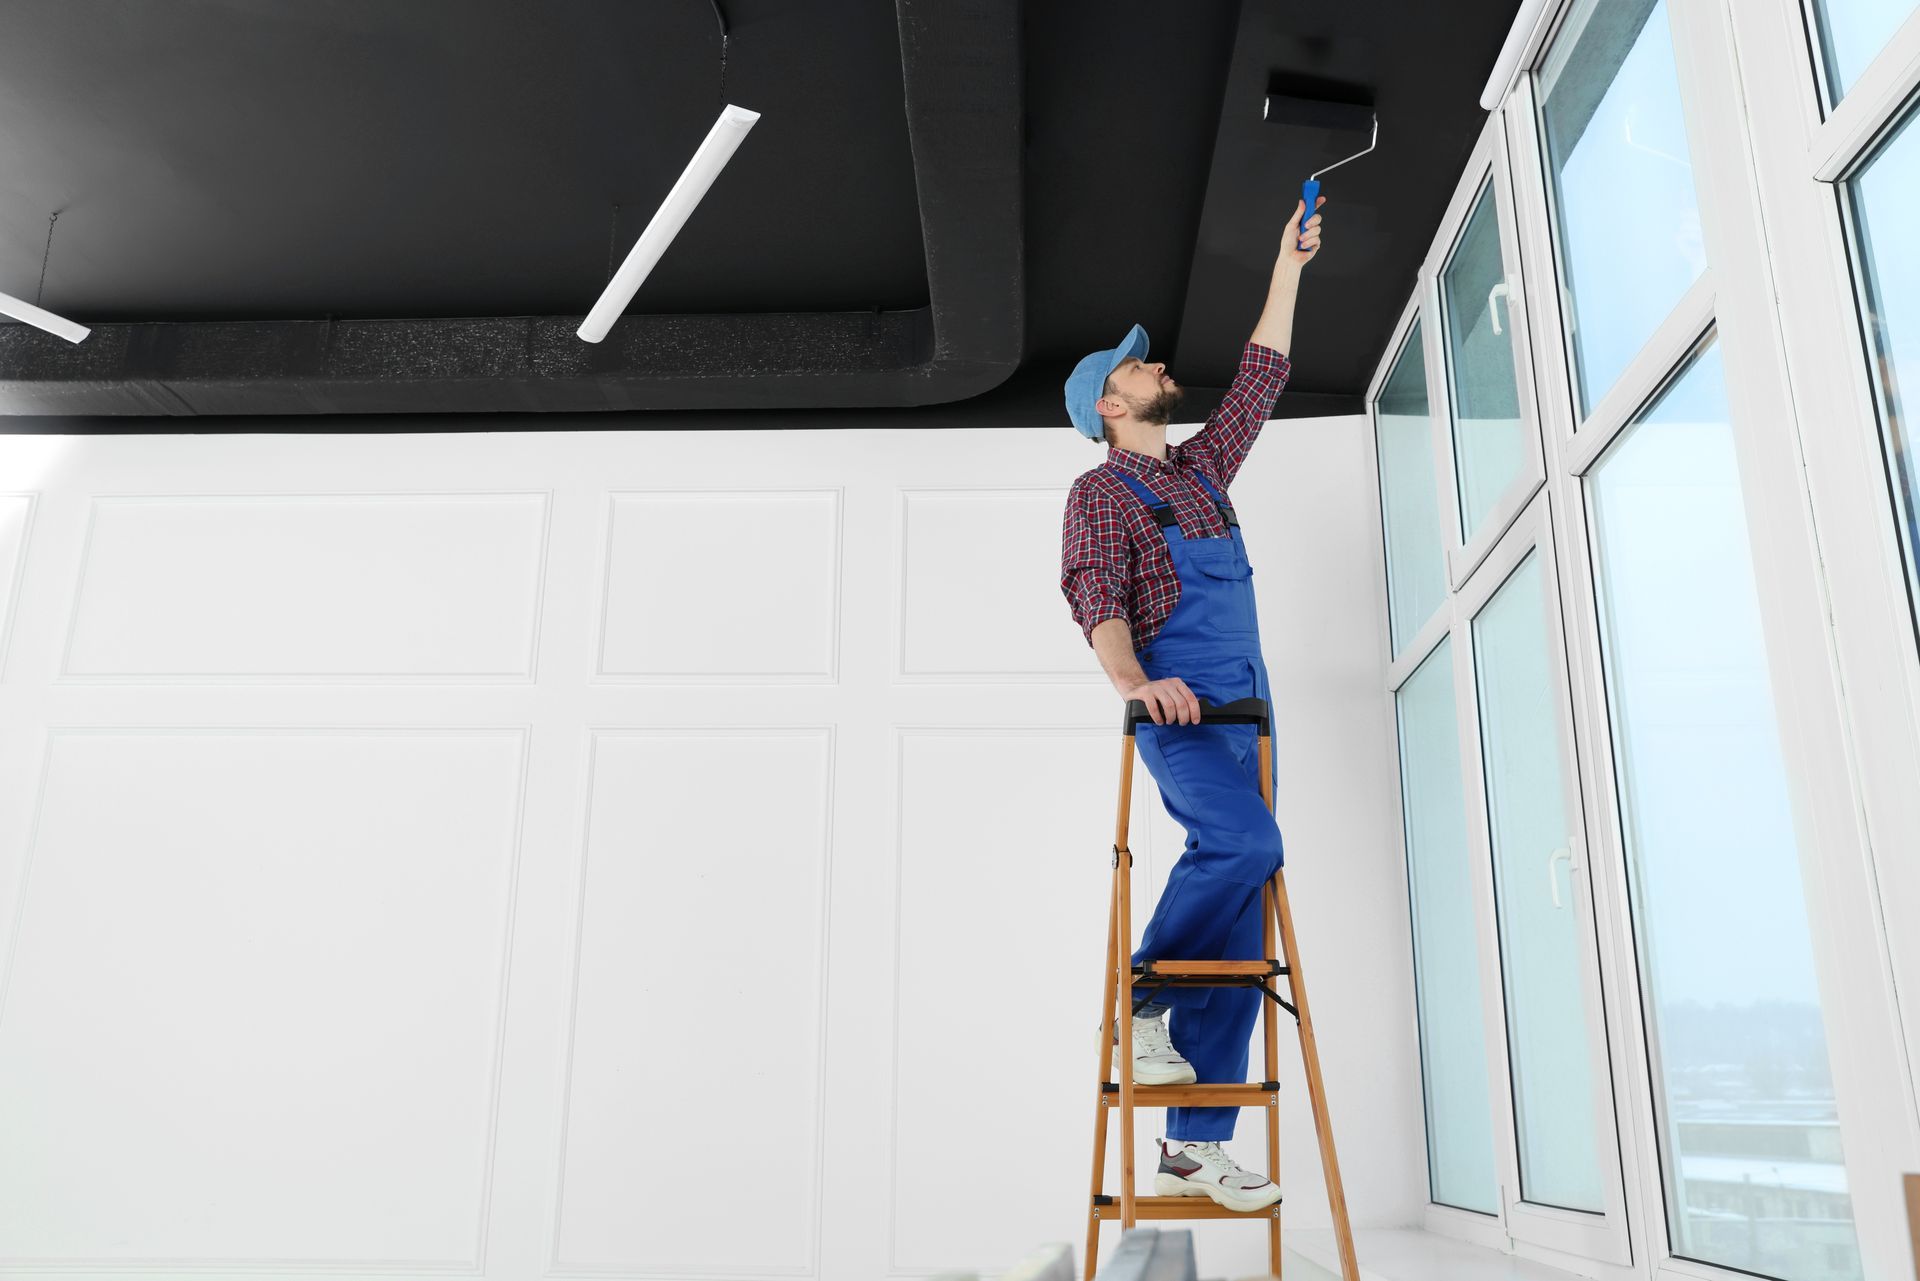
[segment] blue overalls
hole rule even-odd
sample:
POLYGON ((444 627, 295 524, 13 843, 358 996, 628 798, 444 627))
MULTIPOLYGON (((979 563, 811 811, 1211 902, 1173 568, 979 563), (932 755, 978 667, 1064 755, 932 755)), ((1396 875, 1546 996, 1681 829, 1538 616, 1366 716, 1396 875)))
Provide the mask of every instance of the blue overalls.
MULTIPOLYGON (((1154 724, 1149 720, 1136 726, 1136 749, 1158 784, 1166 810, 1189 834, 1132 959, 1257 959, 1265 956, 1263 887, 1284 860, 1278 823, 1260 795, 1257 725, 1154 724)), ((1200 700, 1216 705, 1251 696, 1271 700, 1259 639, 1251 571, 1239 525, 1224 497, 1196 469, 1193 473, 1220 509, 1228 536, 1186 538, 1169 504, 1128 473, 1119 476, 1147 504, 1163 532, 1182 587, 1175 608, 1148 646, 1135 654, 1149 679, 1180 677, 1200 700)), ((1246 1082, 1252 1028, 1264 996, 1249 987, 1169 987, 1160 988, 1153 1001, 1172 1008, 1167 1029, 1174 1048, 1193 1065, 1199 1082, 1246 1082)), ((1240 1110, 1233 1107, 1168 1108, 1166 1138, 1196 1141, 1230 1139, 1240 1110)), ((1135 986, 1135 1002, 1153 989, 1135 986)))

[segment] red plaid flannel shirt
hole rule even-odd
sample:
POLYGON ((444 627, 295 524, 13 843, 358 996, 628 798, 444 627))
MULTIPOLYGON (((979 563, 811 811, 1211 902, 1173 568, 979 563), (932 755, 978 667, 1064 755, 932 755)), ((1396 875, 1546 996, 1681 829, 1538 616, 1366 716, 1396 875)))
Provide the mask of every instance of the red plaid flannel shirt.
POLYGON ((1128 621, 1134 650, 1145 649, 1174 610, 1181 586, 1164 536, 1145 505, 1116 473, 1131 472, 1154 494, 1169 501, 1186 537, 1227 537, 1228 530, 1213 503, 1192 473, 1199 470, 1225 495, 1290 375, 1290 361, 1278 351, 1249 341, 1230 388, 1201 431, 1168 449, 1167 461, 1109 445, 1105 462, 1078 476, 1068 491, 1063 520, 1061 589, 1089 645, 1093 628, 1111 617, 1128 621))

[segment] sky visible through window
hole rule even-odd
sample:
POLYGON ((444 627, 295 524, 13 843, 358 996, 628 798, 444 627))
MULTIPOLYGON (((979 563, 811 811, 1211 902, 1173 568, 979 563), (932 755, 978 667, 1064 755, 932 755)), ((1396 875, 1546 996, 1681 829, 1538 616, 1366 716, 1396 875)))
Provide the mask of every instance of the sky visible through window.
POLYGON ((1602 614, 1602 645, 1641 978, 1649 1019, 1672 1248, 1681 1255, 1793 1281, 1849 1281, 1861 1277, 1804 902, 1801 866, 1771 689, 1719 346, 1709 345, 1646 415, 1611 446, 1591 475, 1590 502, 1602 614))
MULTIPOLYGON (((1609 698, 1636 938, 1648 1017, 1671 1248, 1676 1254, 1792 1281, 1851 1281, 1861 1275, 1805 910, 1799 854, 1769 679, 1719 348, 1709 344, 1642 419, 1614 443, 1588 478, 1609 698)), ((1666 0, 1608 0, 1580 4, 1540 70, 1541 123, 1579 416, 1591 413, 1707 266, 1666 0)), ((1840 43, 1860 55, 1874 5, 1831 0, 1853 23, 1840 43)), ((1910 182, 1888 205, 1911 211, 1916 194, 1910 182)))
POLYGON ((1826 71, 1830 104, 1837 104, 1915 7, 1915 0, 1814 0, 1826 71))
POLYGON ((1541 73, 1541 127, 1555 207, 1555 226, 1581 418, 1589 414, 1707 265, 1670 34, 1667 4, 1608 0, 1573 34, 1571 57, 1551 56, 1541 73))

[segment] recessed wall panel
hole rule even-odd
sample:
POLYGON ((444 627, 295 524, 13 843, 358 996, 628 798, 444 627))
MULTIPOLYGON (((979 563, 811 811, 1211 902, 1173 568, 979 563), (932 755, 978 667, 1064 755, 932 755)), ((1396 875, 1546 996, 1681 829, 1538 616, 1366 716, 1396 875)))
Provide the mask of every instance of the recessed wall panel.
POLYGON ((543 494, 283 495, 108 497, 95 499, 63 668, 69 679, 511 680, 530 680, 537 628, 547 503, 543 494))
POLYGON ((7 886, 12 948, 0 991, 0 1258, 9 1266, 177 1266, 387 1269, 476 1267, 487 1197, 525 737, 517 730, 114 730, 55 730, 23 886, 7 886))
MULTIPOLYGON (((915 729, 900 733, 894 1133, 891 1152, 892 1270, 899 1274, 976 1269, 1019 1258, 1067 1224, 1084 1222, 1092 1076, 1110 893, 1117 732, 1030 729, 999 731, 915 729), (1077 1098, 1089 1106, 1073 1125, 1061 1123, 1061 1109, 1077 1098)), ((1133 894, 1149 906, 1158 890, 1141 856, 1134 866, 1133 894)), ((1154 792, 1144 766, 1136 763, 1135 786, 1154 792)))
POLYGON ((840 561, 840 495, 838 490, 633 492, 612 496, 598 676, 611 681, 796 680, 816 683, 835 679, 840 561))
POLYGON ((812 1272, 821 1150, 823 991, 832 762, 829 730, 599 731, 594 737, 554 1270, 666 1276, 812 1272))
POLYGON ((902 494, 901 675, 922 679, 1101 679, 1099 664, 1076 625, 1059 585, 1062 517, 1065 490, 916 490, 902 494))

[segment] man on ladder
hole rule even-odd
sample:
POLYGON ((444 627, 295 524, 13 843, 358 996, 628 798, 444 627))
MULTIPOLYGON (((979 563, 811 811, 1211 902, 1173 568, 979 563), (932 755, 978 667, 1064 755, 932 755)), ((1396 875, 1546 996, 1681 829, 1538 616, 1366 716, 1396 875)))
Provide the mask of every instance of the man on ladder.
MULTIPOLYGON (((1169 448, 1165 431, 1182 393, 1161 362, 1146 363, 1147 335, 1136 324, 1119 346, 1081 360, 1064 388, 1070 419, 1083 435, 1109 445, 1106 461, 1077 477, 1068 494, 1063 524, 1062 589, 1083 632, 1122 698, 1144 702, 1154 724, 1138 726, 1137 745, 1171 815, 1188 831, 1187 841, 1133 958, 1236 959, 1263 957, 1264 888, 1282 862, 1282 836, 1263 796, 1252 726, 1200 723, 1200 699, 1216 706, 1249 697, 1270 699, 1244 542, 1226 493, 1291 372, 1287 356, 1301 270, 1318 253, 1321 220, 1300 202, 1285 231, 1265 307, 1226 395, 1201 432, 1169 448)), ((1135 1083, 1245 1082, 1252 1028, 1263 998, 1254 987, 1133 986, 1131 1033, 1135 1083)), ((1220 1147, 1233 1134, 1238 1107, 1169 1107, 1154 1188, 1161 1196, 1208 1196, 1231 1211, 1260 1211, 1280 1199, 1280 1188, 1267 1177, 1241 1169, 1220 1147)))

